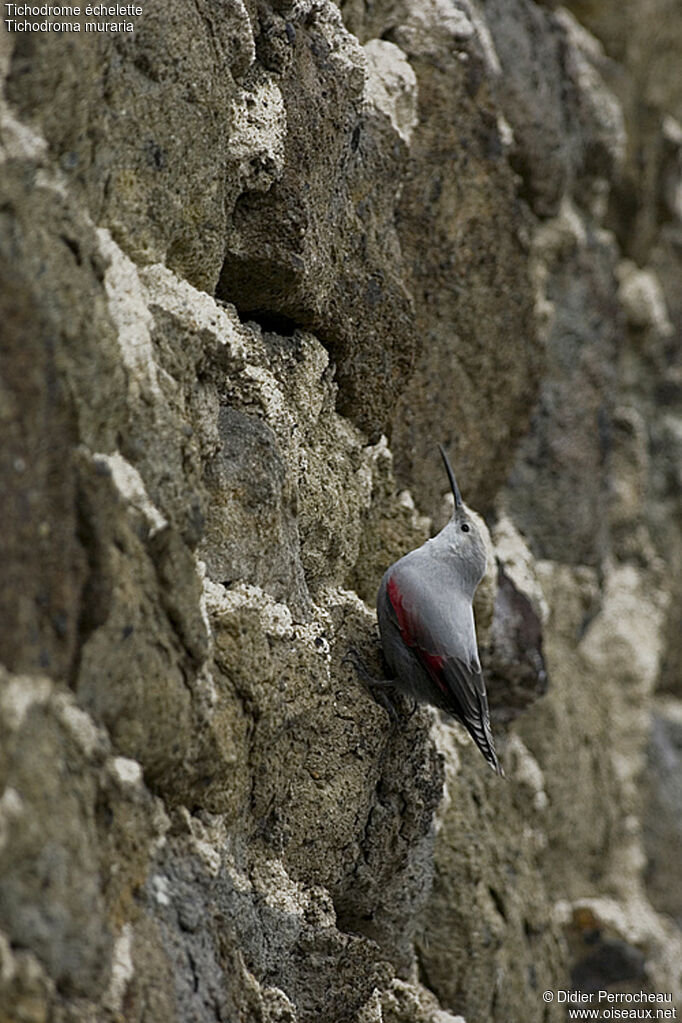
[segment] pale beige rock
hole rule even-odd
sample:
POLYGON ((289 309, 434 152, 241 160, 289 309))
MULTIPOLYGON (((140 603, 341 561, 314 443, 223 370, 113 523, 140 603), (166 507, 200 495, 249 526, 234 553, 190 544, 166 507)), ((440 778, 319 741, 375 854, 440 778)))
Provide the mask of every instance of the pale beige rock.
POLYGON ((404 53, 395 44, 379 39, 372 39, 365 44, 364 50, 369 59, 367 93, 370 101, 388 117, 397 133, 409 144, 417 121, 417 82, 415 74, 404 53))

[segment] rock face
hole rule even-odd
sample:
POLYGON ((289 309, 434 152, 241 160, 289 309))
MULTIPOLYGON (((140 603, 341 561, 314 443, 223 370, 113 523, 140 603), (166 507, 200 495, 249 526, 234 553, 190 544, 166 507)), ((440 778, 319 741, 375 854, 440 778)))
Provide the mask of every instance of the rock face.
POLYGON ((664 7, 671 40, 682 36, 678 8, 649 2, 623 34, 611 5, 445 0, 229 0, 211 5, 147 0, 132 35, 2 31, 0 119, 0 515, 0 1022, 299 1023, 552 1023, 565 1009, 541 995, 558 989, 681 992, 679 821, 682 412, 681 342, 682 136, 679 93, 647 61, 664 7), (383 569, 442 525, 449 507, 436 441, 447 444, 466 500, 488 518, 491 568, 477 595, 477 626, 505 782, 492 775, 460 726, 429 710, 374 700, 345 658, 352 645, 378 677, 383 671, 372 604, 383 569))

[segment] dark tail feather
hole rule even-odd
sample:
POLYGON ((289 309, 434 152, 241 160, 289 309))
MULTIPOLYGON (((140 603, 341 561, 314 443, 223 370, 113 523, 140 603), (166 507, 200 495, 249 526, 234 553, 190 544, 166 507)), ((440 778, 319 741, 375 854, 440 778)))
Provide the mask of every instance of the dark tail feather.
POLYGON ((482 700, 479 695, 479 704, 480 720, 474 724, 467 722, 465 724, 474 741, 489 765, 500 777, 506 777, 497 755, 490 726, 487 700, 482 700))
POLYGON ((473 727, 467 727, 475 743, 485 758, 490 767, 501 777, 506 777, 497 755, 491 733, 486 729, 487 734, 482 735, 476 733, 473 727))

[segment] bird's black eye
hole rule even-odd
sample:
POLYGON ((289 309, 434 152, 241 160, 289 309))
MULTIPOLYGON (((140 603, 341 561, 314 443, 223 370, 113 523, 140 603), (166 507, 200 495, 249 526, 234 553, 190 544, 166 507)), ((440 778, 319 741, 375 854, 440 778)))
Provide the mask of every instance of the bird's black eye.
POLYGON ((469 524, 465 522, 461 526, 461 530, 464 532, 469 532, 470 528, 469 524))

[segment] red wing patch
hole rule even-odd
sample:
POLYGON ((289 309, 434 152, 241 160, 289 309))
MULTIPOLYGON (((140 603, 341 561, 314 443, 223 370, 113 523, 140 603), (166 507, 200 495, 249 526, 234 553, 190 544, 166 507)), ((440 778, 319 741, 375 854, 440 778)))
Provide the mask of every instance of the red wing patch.
POLYGON ((387 587, 387 591, 390 602, 395 612, 402 638, 408 646, 413 646, 413 641, 410 632, 407 613, 403 605, 403 597, 394 578, 392 577, 388 580, 387 587))
POLYGON ((394 578, 389 578, 387 585, 387 593, 391 604, 396 615, 400 632, 404 642, 408 647, 415 648, 419 657, 423 662, 430 675, 443 692, 447 692, 447 685, 440 675, 445 659, 440 655, 430 653, 422 649, 417 640, 413 637, 410 619, 397 583, 394 578))
POLYGON ((431 654, 426 652, 420 651, 421 656, 425 663, 430 673, 444 690, 446 689, 445 683, 438 677, 442 669, 445 659, 441 655, 431 654))

